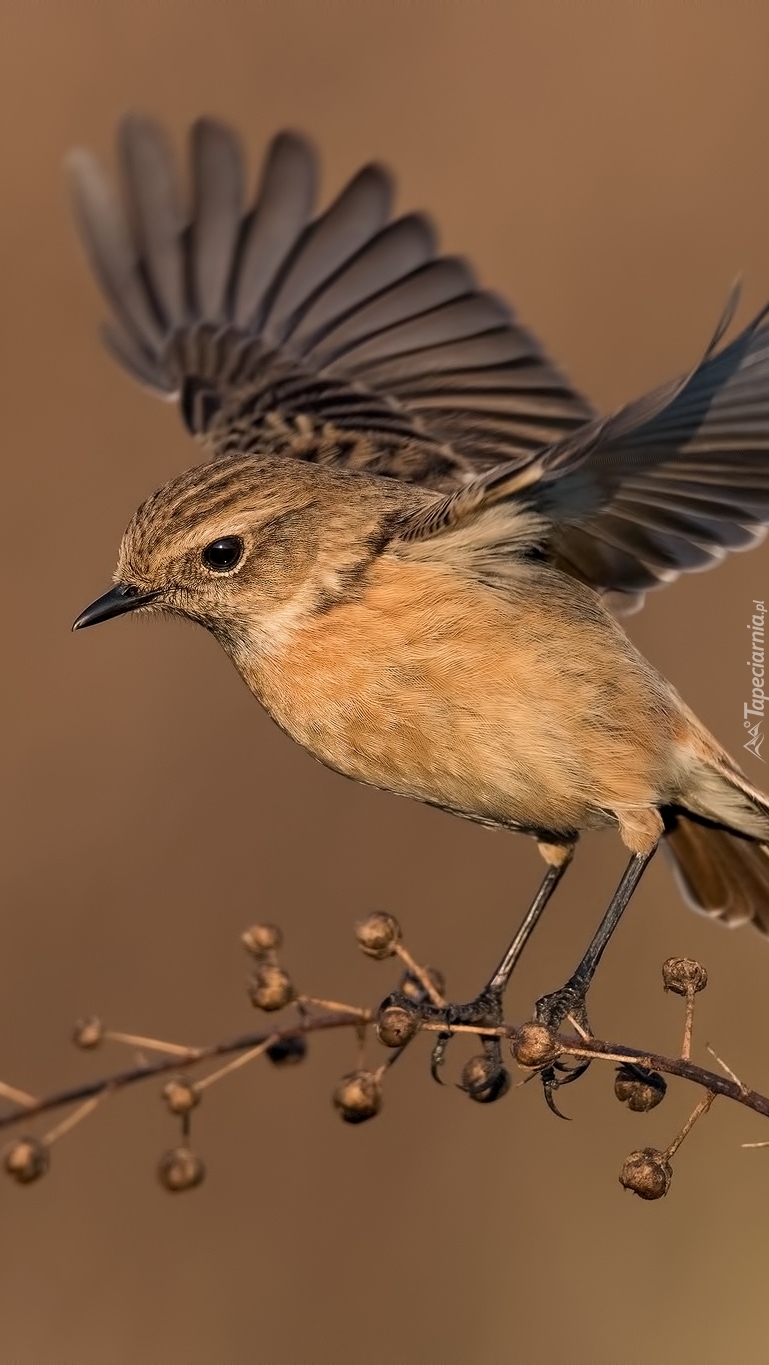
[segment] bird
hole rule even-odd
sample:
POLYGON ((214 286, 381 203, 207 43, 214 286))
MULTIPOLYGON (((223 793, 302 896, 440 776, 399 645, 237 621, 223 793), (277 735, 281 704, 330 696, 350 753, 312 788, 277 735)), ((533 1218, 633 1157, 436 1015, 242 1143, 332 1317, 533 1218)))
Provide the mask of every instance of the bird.
MULTIPOLYGON (((323 211, 317 211, 317 156, 309 139, 287 130, 271 140, 254 195, 247 194, 243 142, 229 126, 213 118, 197 119, 188 133, 189 188, 186 192, 169 138, 158 122, 132 113, 118 129, 119 193, 89 150, 77 149, 69 157, 76 225, 110 313, 101 335, 115 359, 143 385, 177 405, 204 459, 157 490, 137 509, 122 539, 113 586, 76 618, 77 630, 122 614, 170 614, 194 621, 214 635, 257 700, 287 734, 336 772, 485 825, 533 836, 545 860, 544 880, 484 991, 452 1015, 480 1025, 501 1021, 501 999, 515 963, 568 865, 583 831, 614 829, 629 854, 625 871, 580 964, 564 986, 537 1002, 534 1018, 555 1029, 567 1018, 587 1027, 586 996, 599 960, 653 854, 664 844, 686 901, 728 926, 749 922, 769 934, 769 802, 630 639, 620 617, 640 607, 647 592, 761 542, 769 517, 769 309, 726 343, 738 299, 734 290, 712 340, 688 373, 603 416, 571 384, 504 300, 480 286, 466 259, 441 254, 428 217, 393 214, 393 179, 378 163, 363 167, 323 211)), ((544 1071, 546 1098, 574 1076, 544 1071)))

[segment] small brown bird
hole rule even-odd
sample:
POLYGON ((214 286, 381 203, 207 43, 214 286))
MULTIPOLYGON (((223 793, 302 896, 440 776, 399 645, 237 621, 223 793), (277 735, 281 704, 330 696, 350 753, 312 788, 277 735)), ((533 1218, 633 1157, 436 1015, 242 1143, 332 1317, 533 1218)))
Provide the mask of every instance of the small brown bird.
POLYGON ((186 424, 213 459, 166 484, 137 511, 122 540, 114 588, 82 613, 75 629, 130 611, 171 612, 199 622, 215 635, 256 697, 284 730, 326 764, 344 774, 492 826, 520 830, 536 838, 548 866, 543 884, 495 975, 462 1016, 477 1023, 499 1018, 501 993, 521 949, 568 863, 581 830, 615 827, 632 856, 586 955, 565 987, 537 1003, 537 1017, 556 1026, 569 1012, 584 1019, 584 997, 598 961, 647 863, 664 835, 689 901, 730 925, 750 920, 769 932, 769 803, 626 636, 610 608, 638 606, 645 591, 759 541, 769 520, 769 328, 762 315, 719 351, 733 302, 704 358, 690 373, 608 417, 596 417, 500 299, 478 288, 466 261, 437 255, 432 229, 421 215, 391 219, 391 180, 379 166, 365 166, 324 212, 313 218, 316 160, 306 141, 284 132, 270 145, 254 203, 245 201, 242 147, 228 127, 204 118, 190 133, 191 205, 185 210, 166 137, 154 122, 130 116, 119 128, 122 204, 87 151, 72 154, 77 217, 92 266, 113 312, 104 339, 123 365, 162 396, 178 398, 186 424))

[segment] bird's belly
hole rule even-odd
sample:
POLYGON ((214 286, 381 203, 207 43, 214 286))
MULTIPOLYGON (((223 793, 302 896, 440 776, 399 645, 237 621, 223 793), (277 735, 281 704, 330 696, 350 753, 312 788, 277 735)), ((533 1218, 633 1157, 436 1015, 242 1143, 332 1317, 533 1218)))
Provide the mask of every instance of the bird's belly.
POLYGON ((324 763, 350 778, 431 804, 479 822, 536 832, 557 830, 569 832, 593 822, 577 790, 553 778, 532 752, 537 732, 533 719, 527 723, 526 743, 516 742, 514 731, 504 735, 497 728, 487 731, 481 718, 438 707, 434 701, 416 714, 408 708, 356 706, 354 717, 336 714, 329 725, 316 721, 301 735, 294 735, 324 763))
POLYGON ((455 665, 450 687, 445 677, 429 677, 423 667, 386 664, 372 676, 348 659, 335 668, 306 672, 301 704, 294 689, 260 690, 260 698, 281 727, 327 766, 355 780, 432 804, 478 821, 540 833, 544 831, 567 833, 612 822, 611 810, 619 801, 647 803, 653 796, 644 762, 630 735, 612 733, 608 725, 601 727, 544 693, 536 694, 500 684, 483 692, 458 685, 459 660, 455 665))
POLYGON ((552 619, 545 629, 520 628, 508 611, 469 614, 459 621, 452 597, 441 603, 434 594, 427 610, 415 617, 412 595, 407 610, 372 613, 371 603, 331 613, 313 629, 306 629, 277 658, 264 660, 246 681, 281 727, 328 766, 352 778, 433 804, 481 821, 534 831, 569 832, 614 821, 612 812, 627 806, 653 804, 661 789, 658 757, 674 718, 666 713, 657 675, 630 651, 626 661, 616 656, 616 639, 603 643, 600 629, 591 644, 584 621, 575 632, 568 619, 552 619), (618 686, 617 667, 628 664, 618 686))

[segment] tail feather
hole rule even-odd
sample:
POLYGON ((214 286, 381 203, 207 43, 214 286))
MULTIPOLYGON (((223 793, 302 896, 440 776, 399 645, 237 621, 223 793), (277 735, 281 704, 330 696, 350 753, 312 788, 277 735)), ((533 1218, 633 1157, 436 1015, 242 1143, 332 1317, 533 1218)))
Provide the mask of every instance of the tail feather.
POLYGON ((693 717, 696 728, 690 735, 696 755, 680 805, 663 812, 666 826, 666 842, 683 895, 692 906, 732 926, 752 921, 762 932, 769 934, 769 799, 745 777, 741 769, 693 717))
POLYGON ((751 921, 763 932, 769 934, 769 844, 757 842, 682 814, 676 814, 667 830, 666 847, 672 858, 678 884, 688 904, 733 928, 751 921))

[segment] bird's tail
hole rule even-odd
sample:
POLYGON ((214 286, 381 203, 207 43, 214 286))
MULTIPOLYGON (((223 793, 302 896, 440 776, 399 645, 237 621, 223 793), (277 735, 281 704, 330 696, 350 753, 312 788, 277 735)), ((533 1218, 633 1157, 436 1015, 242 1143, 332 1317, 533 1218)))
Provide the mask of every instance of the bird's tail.
POLYGON ((769 933, 769 843, 760 843, 718 827, 676 812, 667 831, 666 846, 672 858, 678 883, 686 900, 692 907, 718 919, 731 927, 750 921, 765 933, 769 933))
POLYGON ((666 842, 684 896, 691 905, 731 926, 751 921, 763 932, 769 934, 769 798, 751 784, 726 752, 697 724, 698 755, 680 805, 665 810, 666 842))

